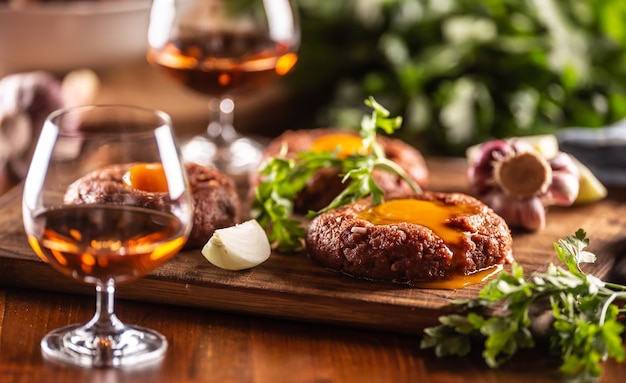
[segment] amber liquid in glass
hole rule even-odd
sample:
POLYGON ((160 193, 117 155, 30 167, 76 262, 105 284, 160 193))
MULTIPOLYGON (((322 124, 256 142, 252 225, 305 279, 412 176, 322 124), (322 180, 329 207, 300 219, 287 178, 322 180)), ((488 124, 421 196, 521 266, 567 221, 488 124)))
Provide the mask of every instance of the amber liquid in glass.
POLYGON ((168 260, 182 248, 185 242, 185 228, 179 219, 173 215, 155 210, 109 204, 111 205, 72 205, 44 212, 36 216, 34 220, 35 229, 27 239, 39 257, 63 273, 88 283, 111 280, 122 282, 133 280, 146 274, 168 260))
POLYGON ((160 49, 151 49, 147 55, 148 61, 160 68, 170 77, 189 88, 201 93, 211 95, 222 95, 249 88, 257 89, 271 82, 275 77, 284 75, 290 71, 297 61, 297 54, 290 51, 290 47, 286 44, 273 41, 262 34, 247 32, 219 32, 170 42, 160 49))

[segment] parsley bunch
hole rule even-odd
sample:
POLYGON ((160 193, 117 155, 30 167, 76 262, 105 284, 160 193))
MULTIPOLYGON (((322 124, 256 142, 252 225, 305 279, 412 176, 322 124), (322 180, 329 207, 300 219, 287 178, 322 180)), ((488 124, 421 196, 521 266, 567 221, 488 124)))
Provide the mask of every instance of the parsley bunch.
POLYGON ((552 351, 559 353, 562 358, 560 370, 570 382, 594 382, 602 375, 601 362, 611 357, 620 362, 624 361, 626 353, 621 335, 624 331, 623 319, 626 312, 626 286, 605 282, 580 270, 580 262, 595 262, 595 255, 584 250, 589 241, 584 230, 580 229, 573 235, 557 241, 554 245, 559 259, 565 264, 566 269, 550 264, 546 273, 534 273, 531 279, 525 279, 522 267, 514 262, 511 273, 503 272, 483 288, 476 299, 452 301, 455 307, 466 310, 467 315, 453 314, 440 317, 440 325, 427 328, 421 344, 422 348, 434 348, 438 356, 452 355, 463 356, 470 352, 471 344, 476 338, 484 340, 483 358, 490 367, 497 367, 509 359, 520 349, 534 347, 536 343, 531 330, 533 307, 549 307, 553 320, 547 334, 552 351))
POLYGON ((323 212, 350 203, 367 196, 371 197, 374 204, 380 204, 384 198, 384 192, 376 183, 372 176, 372 169, 380 168, 398 175, 411 186, 414 191, 421 192, 420 188, 399 165, 386 158, 384 151, 376 140, 377 130, 390 134, 401 127, 402 117, 392 118, 387 110, 370 96, 364 103, 373 109, 371 116, 363 116, 360 133, 363 151, 344 157, 340 156, 339 148, 332 152, 324 152, 308 151, 296 154, 296 158, 288 158, 284 147, 279 155, 268 159, 260 169, 261 182, 255 189, 255 197, 252 208, 252 215, 268 232, 268 239, 278 251, 289 252, 302 248, 305 231, 301 222, 293 217, 294 201, 316 170, 329 167, 341 169, 342 182, 346 184, 345 189, 327 206, 319 211, 309 211, 308 218, 313 217, 323 212))

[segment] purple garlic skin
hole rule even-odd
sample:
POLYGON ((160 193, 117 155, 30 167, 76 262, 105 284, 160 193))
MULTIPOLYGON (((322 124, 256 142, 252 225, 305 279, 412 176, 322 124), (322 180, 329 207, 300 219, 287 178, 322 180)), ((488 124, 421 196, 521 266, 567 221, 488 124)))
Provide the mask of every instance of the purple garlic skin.
POLYGON ((508 225, 511 227, 523 228, 532 231, 538 231, 545 227, 546 221, 546 209, 542 202, 539 198, 519 198, 508 195, 497 190, 493 191, 480 197, 483 202, 489 206, 499 215, 504 218, 508 225))
POLYGON ((552 170, 553 178, 552 183, 546 193, 542 196, 542 200, 545 206, 551 205, 566 206, 572 205, 578 195, 579 189, 579 180, 580 176, 578 168, 570 156, 563 152, 559 152, 555 157, 549 160, 552 170))
POLYGON ((50 74, 40 71, 8 75, 0 80, 0 167, 7 166, 19 179, 24 176, 34 149, 34 144, 38 137, 45 119, 50 112, 65 106, 61 90, 61 82, 50 74))
POLYGON ((51 112, 63 108, 94 103, 99 86, 99 79, 95 72, 88 69, 79 69, 66 74, 62 80, 47 72, 41 71, 24 72, 8 75, 0 79, 0 190, 24 178, 28 169, 37 141, 46 118, 51 112))
POLYGON ((554 205, 561 206, 569 206, 573 204, 579 192, 579 171, 573 159, 566 153, 560 152, 553 158, 546 159, 527 142, 519 139, 495 140, 489 141, 480 146, 477 154, 470 161, 467 173, 469 190, 477 197, 489 206, 506 221, 509 226, 534 231, 542 230, 546 224, 546 207, 554 205))

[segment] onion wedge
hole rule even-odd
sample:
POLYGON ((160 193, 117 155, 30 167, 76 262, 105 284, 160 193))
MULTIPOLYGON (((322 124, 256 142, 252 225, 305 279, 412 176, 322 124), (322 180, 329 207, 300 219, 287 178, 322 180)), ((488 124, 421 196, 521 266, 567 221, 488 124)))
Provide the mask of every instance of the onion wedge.
POLYGON ((264 230, 256 220, 251 220, 226 228, 216 230, 212 236, 202 249, 201 251, 204 257, 211 263, 220 268, 228 270, 240 270, 252 268, 262 263, 268 259, 271 253, 270 243, 264 230))

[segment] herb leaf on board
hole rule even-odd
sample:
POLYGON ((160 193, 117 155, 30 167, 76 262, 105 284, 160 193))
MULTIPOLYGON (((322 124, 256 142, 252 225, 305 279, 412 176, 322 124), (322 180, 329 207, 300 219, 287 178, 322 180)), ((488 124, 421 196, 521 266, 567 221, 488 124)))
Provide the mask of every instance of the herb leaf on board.
POLYGON ((409 184, 415 192, 421 192, 420 188, 399 165, 387 158, 376 138, 379 130, 389 134, 400 128, 402 121, 401 117, 390 117, 388 111, 371 97, 364 102, 373 109, 370 116, 364 115, 360 132, 363 150, 351 155, 343 156, 337 151, 308 151, 296 154, 295 158, 287 158, 287 148, 283 148, 279 155, 269 158, 260 168, 261 183, 255 188, 252 215, 266 230, 273 247, 282 252, 293 252, 302 248, 305 231, 300 221, 294 218, 294 201, 307 182, 317 170, 329 167, 340 169, 342 180, 346 187, 329 205, 318 211, 311 211, 307 216, 311 218, 325 211, 339 207, 370 195, 375 205, 384 201, 384 193, 372 176, 372 170, 378 168, 396 174, 409 184))
POLYGON ((559 240, 554 245, 558 257, 565 267, 550 264, 546 272, 533 274, 531 278, 525 278, 523 268, 517 263, 512 264, 512 272, 502 272, 479 292, 478 298, 452 301, 454 307, 467 311, 465 315, 457 313, 440 317, 440 325, 425 328, 421 348, 434 348, 437 356, 455 355, 464 356, 470 352, 473 339, 483 339, 482 356, 488 366, 495 368, 512 358, 518 350, 535 347, 536 343, 531 330, 533 307, 547 307, 554 318, 547 332, 551 350, 562 357, 561 371, 569 382, 593 382, 599 379, 602 372, 601 363, 611 357, 621 363, 626 357, 622 337, 625 327, 623 321, 626 314, 626 286, 605 282, 582 271, 580 263, 594 261, 596 256, 585 250, 589 242, 585 230, 579 229, 575 234, 559 240))

